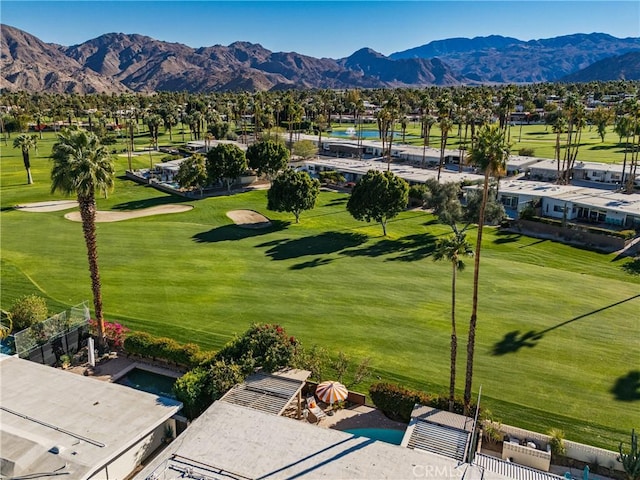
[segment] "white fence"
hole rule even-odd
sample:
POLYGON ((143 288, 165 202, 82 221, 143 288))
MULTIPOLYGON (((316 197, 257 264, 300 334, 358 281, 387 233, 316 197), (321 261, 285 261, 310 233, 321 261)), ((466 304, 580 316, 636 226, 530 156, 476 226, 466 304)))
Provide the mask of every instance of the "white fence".
MULTIPOLYGON (((575 460, 592 464, 597 464, 604 467, 619 471, 624 471, 622 464, 618 461, 619 453, 612 451, 567 440, 563 440, 566 450, 565 456, 575 460)), ((548 444, 551 437, 547 435, 522 429, 514 426, 504 425, 494 423, 493 426, 504 434, 522 439, 529 439, 540 444, 548 444)))

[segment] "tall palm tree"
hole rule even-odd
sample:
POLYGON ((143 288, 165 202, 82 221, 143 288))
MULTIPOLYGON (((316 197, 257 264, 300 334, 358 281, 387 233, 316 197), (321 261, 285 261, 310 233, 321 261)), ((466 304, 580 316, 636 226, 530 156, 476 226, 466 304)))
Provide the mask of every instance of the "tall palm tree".
POLYGON ((106 147, 100 144, 98 137, 94 134, 81 130, 64 130, 58 137, 57 142, 53 145, 51 157, 53 161, 51 176, 52 181, 51 192, 59 191, 68 195, 75 193, 79 204, 83 230, 87 251, 95 312, 98 329, 98 344, 101 349, 105 347, 103 310, 102 305, 101 286, 98 265, 95 219, 96 215, 96 207, 95 194, 97 190, 105 195, 114 186, 114 165, 106 147))
POLYGON ((462 271, 465 267, 462 257, 473 255, 472 246, 467 242, 465 233, 458 233, 437 241, 433 261, 448 260, 452 265, 452 290, 451 323, 452 328, 451 337, 451 354, 450 377, 449 402, 449 410, 453 413, 455 396, 456 368, 457 346, 456 319, 456 286, 457 272, 462 271))
POLYGON ((26 134, 22 134, 13 140, 13 148, 20 148, 22 153, 24 166, 26 170, 27 174, 27 182, 29 185, 33 183, 30 167, 31 167, 30 160, 30 150, 33 149, 37 151, 37 136, 34 134, 30 135, 26 134))
POLYGON ((488 201, 490 177, 504 174, 509 153, 509 148, 505 140, 505 131, 498 126, 483 126, 479 131, 476 143, 470 154, 470 159, 472 164, 484 171, 484 178, 483 193, 478 222, 478 228, 474 262, 473 297, 472 310, 469 328, 467 351, 467 359, 465 385, 464 400, 466 413, 469 413, 471 401, 471 394, 473 371, 473 363, 477 318, 479 274, 483 226, 486 206, 488 201))

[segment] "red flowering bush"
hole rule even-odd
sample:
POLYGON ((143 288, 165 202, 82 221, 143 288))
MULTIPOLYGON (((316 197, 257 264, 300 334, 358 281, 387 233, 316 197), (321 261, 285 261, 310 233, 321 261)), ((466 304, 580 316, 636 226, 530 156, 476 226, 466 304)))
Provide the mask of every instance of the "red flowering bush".
MULTIPOLYGON (((123 346, 126 335, 129 331, 129 329, 118 323, 104 321, 104 336, 110 347, 120 348, 123 346)), ((91 319, 89 322, 90 334, 97 337, 98 331, 97 320, 91 319)))

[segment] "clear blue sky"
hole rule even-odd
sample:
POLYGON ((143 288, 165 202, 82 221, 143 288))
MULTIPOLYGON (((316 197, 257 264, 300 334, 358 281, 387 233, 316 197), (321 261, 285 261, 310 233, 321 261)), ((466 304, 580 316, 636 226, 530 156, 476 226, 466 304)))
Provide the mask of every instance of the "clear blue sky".
POLYGON ((22 29, 46 42, 71 46, 110 32, 139 33, 159 40, 182 43, 194 47, 229 44, 238 40, 258 43, 273 51, 292 51, 317 57, 342 58, 363 47, 369 47, 386 55, 444 38, 484 36, 495 34, 527 40, 577 33, 603 32, 618 37, 640 37, 640 1, 556 1, 550 0, 512 1, 419 1, 299 1, 164 1, 160 0, 136 1, 21 1, 1 0, 0 22, 22 29))

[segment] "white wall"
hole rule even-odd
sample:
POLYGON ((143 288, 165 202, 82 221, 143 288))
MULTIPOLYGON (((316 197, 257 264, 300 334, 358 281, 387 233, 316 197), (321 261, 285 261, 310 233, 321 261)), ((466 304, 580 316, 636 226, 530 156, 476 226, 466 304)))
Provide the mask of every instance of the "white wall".
POLYGON ((164 433, 165 425, 170 424, 173 430, 175 436, 175 420, 169 419, 164 423, 157 427, 155 430, 132 446, 111 462, 103 469, 88 478, 92 480, 122 480, 131 474, 135 469, 145 459, 159 447, 161 446, 164 433))

